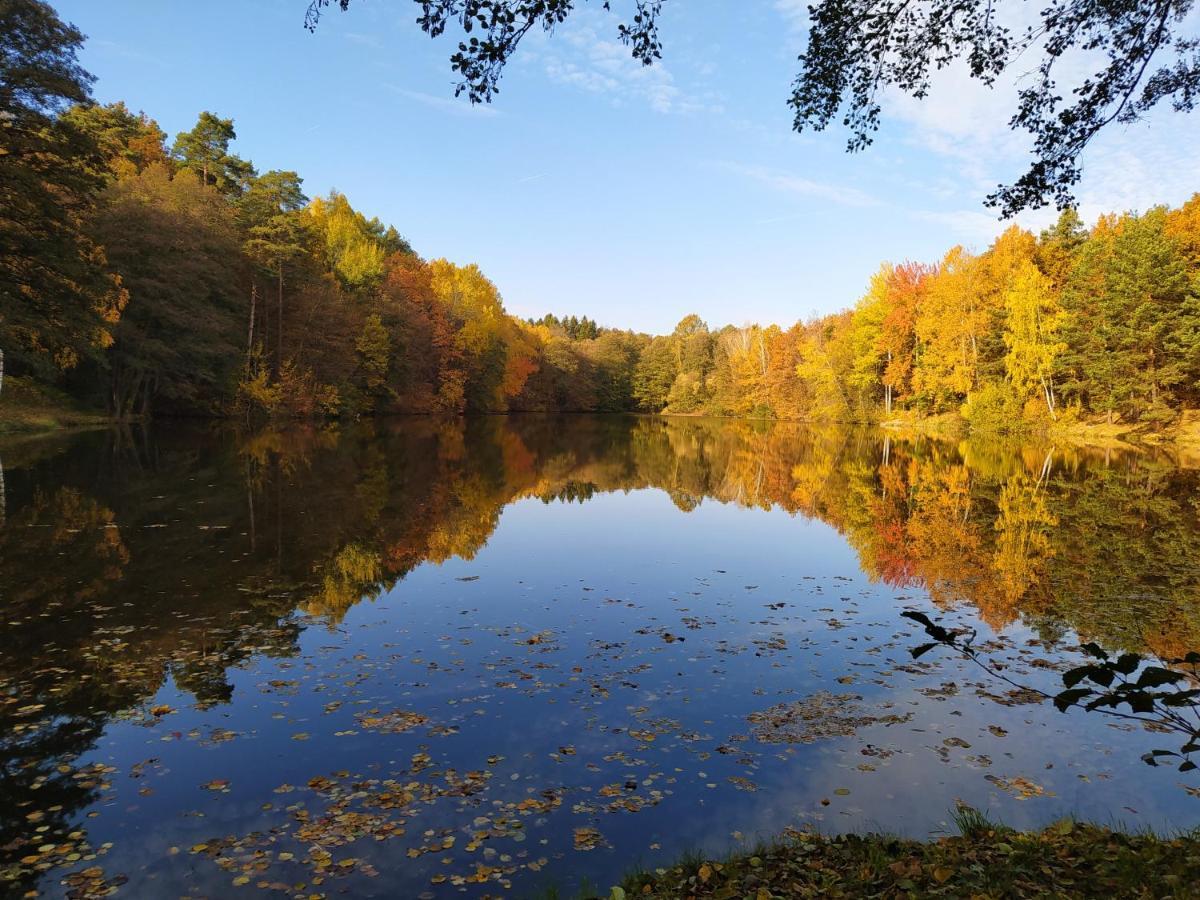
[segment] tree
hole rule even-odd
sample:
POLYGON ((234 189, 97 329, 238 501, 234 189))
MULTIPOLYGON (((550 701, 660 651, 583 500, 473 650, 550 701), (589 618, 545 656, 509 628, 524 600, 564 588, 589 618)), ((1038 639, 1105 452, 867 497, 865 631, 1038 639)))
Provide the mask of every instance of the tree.
POLYGON ((355 348, 359 358, 359 364, 364 374, 365 385, 368 391, 374 393, 379 391, 386 383, 391 355, 391 344, 388 333, 379 315, 374 313, 367 316, 360 334, 355 343, 355 348))
POLYGON ((1035 390, 1043 396, 1050 418, 1056 418, 1056 401, 1053 378, 1057 359, 1066 346, 1058 338, 1062 327, 1063 313, 1050 279, 1029 262, 1024 262, 1005 295, 1006 321, 1004 340, 1008 350, 1005 360, 1007 375, 1021 399, 1028 398, 1035 390))
POLYGON ((1118 414, 1151 421, 1168 415, 1167 402, 1194 395, 1200 371, 1200 307, 1194 270, 1190 268, 1186 248, 1168 233, 1167 210, 1156 208, 1143 215, 1101 220, 1079 252, 1062 300, 1069 317, 1063 339, 1069 345, 1062 362, 1070 374, 1069 389, 1097 411, 1106 413, 1111 422, 1118 414))
POLYGON ((316 198, 307 209, 307 214, 323 247, 324 260, 328 271, 336 276, 346 288, 366 290, 377 285, 385 275, 385 261, 390 253, 411 251, 407 244, 391 229, 389 235, 377 219, 369 220, 361 213, 353 209, 345 195, 334 191, 326 198, 316 198))
MULTIPOLYGON (((886 350, 882 340, 883 323, 888 311, 888 283, 895 268, 890 263, 884 263, 871 279, 867 293, 858 301, 852 313, 850 341, 852 346, 853 360, 849 383, 856 393, 867 399, 873 399, 877 390, 883 383, 883 370, 887 362, 886 350)), ((885 386, 884 391, 885 413, 890 414, 892 410, 892 398, 890 390, 885 386)))
POLYGON ((927 399, 935 409, 943 409, 964 398, 978 383, 981 336, 990 318, 990 311, 981 307, 979 291, 979 261, 960 246, 949 251, 929 282, 927 300, 918 311, 915 328, 920 347, 919 359, 913 378, 913 390, 927 399))
POLYGON ((133 115, 122 101, 107 105, 75 105, 62 115, 63 120, 87 135, 96 146, 105 165, 104 177, 109 181, 123 175, 140 172, 153 163, 168 164, 169 158, 165 146, 166 135, 154 120, 141 113, 133 115))
POLYGON ((851 312, 830 315, 807 326, 798 349, 796 370, 801 380, 809 386, 810 404, 805 417, 823 421, 850 422, 856 418, 850 387, 854 358, 851 327, 851 312))
POLYGON ((499 293, 495 286, 475 264, 460 266, 440 258, 430 263, 432 291, 435 297, 447 308, 450 318, 458 326, 454 342, 464 364, 462 393, 467 409, 473 411, 502 411, 506 408, 505 377, 509 353, 502 335, 504 314, 499 293))
POLYGON ((240 360, 239 245, 232 209, 215 190, 184 174, 173 176, 166 165, 156 162, 141 172, 121 178, 109 189, 95 228, 129 293, 129 303, 115 331, 115 340, 104 361, 108 371, 108 397, 111 414, 120 418, 152 413, 155 398, 163 398, 188 409, 220 409, 232 392, 233 374, 240 360))
POLYGON ((17 368, 52 378, 87 358, 96 358, 112 342, 112 329, 127 298, 118 279, 108 269, 103 248, 90 237, 87 226, 102 182, 98 174, 102 166, 101 153, 89 134, 58 114, 69 104, 89 103, 91 76, 79 66, 76 55, 84 39, 80 31, 62 21, 47 4, 33 0, 0 0, 0 351, 8 350, 17 368))
MULTIPOLYGON (((1081 173, 1079 158, 1093 137, 1111 122, 1133 123, 1166 100, 1178 111, 1191 112, 1200 96, 1200 40, 1180 34, 1194 0, 1051 0, 1040 12, 1038 22, 1016 28, 1006 25, 1005 4, 996 0, 932 0, 917 4, 899 0, 817 0, 811 7, 807 43, 789 102, 796 130, 822 130, 835 120, 851 129, 848 149, 852 152, 868 147, 880 125, 881 98, 892 88, 922 99, 930 90, 932 73, 962 59, 970 76, 990 86, 1013 67, 1034 68, 1037 75, 1021 88, 1010 124, 1032 134, 1035 154, 1029 170, 1012 184, 998 188, 987 200, 1006 216, 1053 202, 1066 209, 1081 173), (1097 69, 1065 89, 1059 59, 1086 50, 1101 60, 1097 69)), ((476 102, 490 102, 499 89, 500 74, 526 34, 538 27, 549 33, 575 10, 576 0, 422 0, 418 25, 433 38, 454 24, 466 36, 449 61, 460 79, 454 91, 476 102)), ((618 26, 618 36, 637 61, 649 66, 662 57, 657 25, 664 0, 633 0, 631 20, 618 26)), ((324 8, 334 4, 347 11, 352 0, 309 0, 305 26, 314 31, 324 8)))
POLYGON ((667 404, 674 412, 695 412, 710 398, 709 375, 712 369, 713 338, 705 322, 697 314, 689 314, 678 323, 671 336, 672 346, 676 361, 677 373, 667 398, 667 404))
POLYGON ((887 395, 889 412, 894 401, 907 399, 912 391, 912 380, 915 362, 914 356, 916 345, 915 323, 918 312, 922 305, 932 268, 928 266, 912 262, 899 265, 892 272, 888 282, 888 308, 883 320, 879 339, 886 361, 882 376, 887 395))
MULTIPOLYGON (((244 245, 247 255, 275 277, 277 298, 275 370, 277 376, 284 363, 284 298, 285 266, 306 256, 310 242, 305 219, 301 212, 307 200, 301 189, 302 179, 294 172, 272 170, 252 180, 238 205, 238 214, 246 234, 244 245)), ((252 287, 249 325, 248 353, 252 353, 257 285, 252 287)))
POLYGON ((639 358, 633 374, 633 395, 640 409, 651 412, 660 412, 667 404, 669 394, 679 372, 679 366, 671 338, 665 337, 654 337, 643 350, 639 358))
POLYGON ((1065 286, 1077 252, 1087 239, 1087 231, 1075 209, 1069 208, 1062 211, 1054 226, 1043 231, 1039 238, 1035 256, 1039 269, 1050 278, 1055 288, 1061 291, 1065 286))
POLYGON ((195 173, 203 184, 214 186, 222 195, 232 198, 240 196, 255 173, 252 165, 238 157, 229 153, 229 145, 237 137, 232 119, 223 119, 210 112, 206 111, 201 113, 195 126, 190 131, 178 133, 172 149, 173 156, 180 161, 182 167, 195 173))

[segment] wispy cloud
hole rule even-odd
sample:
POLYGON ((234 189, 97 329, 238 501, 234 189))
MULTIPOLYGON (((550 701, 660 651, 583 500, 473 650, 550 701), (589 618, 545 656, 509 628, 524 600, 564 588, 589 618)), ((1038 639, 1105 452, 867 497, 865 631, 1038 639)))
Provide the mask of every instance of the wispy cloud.
POLYGON ((971 209, 934 210, 911 210, 912 219, 922 223, 937 225, 946 229, 954 235, 969 249, 977 251, 981 250, 993 241, 1011 223, 999 220, 997 216, 983 211, 971 209))
POLYGON ((721 168, 754 181, 780 193, 811 198, 846 206, 859 207, 878 206, 879 202, 876 198, 860 189, 823 181, 818 181, 760 166, 751 166, 735 163, 722 163, 721 168))
POLYGON ((616 38, 617 19, 613 14, 598 10, 580 10, 554 37, 553 42, 536 39, 533 54, 542 61, 546 74, 551 80, 593 93, 606 95, 616 104, 632 101, 645 103, 659 113, 722 112, 721 100, 714 92, 692 92, 681 87, 670 69, 661 60, 647 67, 631 57, 630 49, 616 38))
POLYGON ((166 61, 160 57, 149 54, 142 50, 134 48, 122 43, 103 39, 88 39, 88 48, 100 48, 114 56, 123 58, 142 63, 148 63, 158 66, 167 66, 166 61))
POLYGON ((796 43, 802 40, 808 31, 809 19, 808 7, 810 0, 774 0, 774 8, 783 20, 788 32, 790 43, 796 43))
MULTIPOLYGON (((982 206, 983 199, 1001 183, 1010 183, 1023 174, 1032 160, 1030 134, 1012 130, 1009 122, 1018 105, 1018 91, 1036 76, 1030 71, 1042 54, 1038 47, 1027 51, 1025 69, 1012 68, 992 89, 971 77, 961 61, 935 74, 929 95, 921 101, 890 90, 884 102, 884 117, 898 122, 904 130, 901 139, 941 162, 937 177, 926 186, 930 194, 974 200, 976 210, 933 213, 940 222, 975 238, 997 234, 1011 222, 1000 222, 982 206)), ((1083 176, 1074 193, 1082 216, 1089 221, 1102 212, 1145 208, 1160 202, 1179 203, 1200 185, 1200 160, 1193 151, 1200 136, 1200 122, 1164 108, 1153 113, 1148 122, 1128 127, 1111 124, 1094 139, 1082 158, 1083 176)), ((1079 51, 1066 55, 1056 63, 1055 76, 1061 94, 1070 102, 1070 89, 1105 62, 1098 54, 1079 51)), ((1037 6, 1017 3, 1009 11, 1013 31, 1019 31, 1039 17, 1037 6)), ((1055 210, 1038 210, 1017 216, 1016 223, 1035 229, 1056 216, 1055 210)), ((1200 13, 1189 16, 1189 27, 1200 25, 1200 13)))
POLYGON ((344 37, 351 42, 378 49, 383 46, 382 42, 377 36, 353 32, 345 32, 344 37))
POLYGON ((472 104, 466 100, 454 98, 449 88, 447 96, 440 96, 404 88, 395 85, 387 84, 386 88, 394 93, 407 99, 434 109, 455 115, 474 116, 489 118, 501 115, 500 111, 492 106, 484 104, 472 104))

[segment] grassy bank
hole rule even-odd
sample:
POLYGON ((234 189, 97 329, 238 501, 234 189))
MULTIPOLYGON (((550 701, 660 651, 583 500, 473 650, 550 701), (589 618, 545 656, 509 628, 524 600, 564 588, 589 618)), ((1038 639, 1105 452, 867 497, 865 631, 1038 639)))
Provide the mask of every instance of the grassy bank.
POLYGON ((1200 837, 1195 834, 1166 839, 1147 834, 1125 834, 1096 826, 1064 821, 1035 832, 1018 832, 992 824, 973 810, 960 810, 957 817, 964 834, 930 841, 904 840, 876 835, 827 837, 792 831, 776 844, 722 859, 688 858, 671 868, 633 874, 601 898, 751 898, 755 900, 800 897, 959 897, 984 898, 1078 897, 1196 897, 1200 891, 1200 837))
POLYGON ((110 420, 104 413, 80 408, 74 401, 56 389, 34 383, 27 378, 5 377, 0 395, 0 434, 20 434, 46 432, 75 428, 104 426, 110 420))

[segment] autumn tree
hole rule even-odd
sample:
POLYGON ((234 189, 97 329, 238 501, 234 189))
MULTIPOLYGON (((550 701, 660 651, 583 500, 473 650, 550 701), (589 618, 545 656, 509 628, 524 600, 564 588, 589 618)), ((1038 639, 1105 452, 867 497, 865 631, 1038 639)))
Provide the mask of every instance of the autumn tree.
MULTIPOLYGON (((276 304, 276 325, 275 370, 277 375, 284 362, 285 294, 285 277, 288 267, 304 259, 310 252, 311 238, 308 218, 302 213, 307 200, 301 188, 302 180, 295 172, 273 170, 252 179, 238 204, 238 216, 244 235, 244 248, 247 255, 275 280, 276 304)), ((247 346, 248 361, 254 347, 254 332, 258 291, 256 283, 251 290, 247 346)))
POLYGON ((1041 396, 1052 419, 1057 418, 1054 379, 1057 359, 1065 348, 1059 337, 1062 327, 1064 315, 1051 279, 1040 271, 1032 262, 1024 261, 1005 294, 1006 323, 1003 340, 1008 349, 1004 362, 1008 378, 1022 400, 1035 393, 1041 396))
POLYGON ((935 410, 943 410, 964 397, 978 384, 980 337, 990 316, 990 311, 980 309, 977 282, 979 267, 978 260, 959 245, 948 252, 930 278, 926 298, 916 317, 915 332, 920 345, 918 362, 913 377, 913 389, 935 410))
POLYGON ((679 362, 670 337, 654 337, 645 347, 641 353, 633 375, 633 395, 639 409, 652 412, 660 412, 667 404, 671 389, 679 373, 679 362))
POLYGON ((856 399, 851 384, 854 361, 852 333, 852 313, 844 312, 822 318, 807 325, 798 348, 796 370, 799 377, 809 388, 810 401, 804 417, 825 421, 840 422, 854 421, 858 414, 856 399))
POLYGON ((667 403, 672 410, 678 412, 692 412, 698 410, 710 396, 708 377, 712 368, 713 338, 706 323, 697 315, 690 314, 678 322, 671 336, 672 348, 675 357, 677 374, 668 394, 667 403))
POLYGON ((122 101, 107 105, 80 104, 71 107, 62 116, 62 120, 86 135, 95 144, 103 164, 107 182, 122 176, 139 173, 153 163, 168 165, 170 158, 165 146, 166 135, 155 121, 142 112, 133 114, 122 101))
POLYGON ((34 0, 6 0, 0 4, 0 354, 7 350, 18 370, 53 378, 88 358, 97 359, 112 340, 112 331, 127 298, 118 279, 107 265, 104 250, 89 234, 88 224, 95 207, 103 159, 93 135, 60 114, 68 105, 89 103, 92 77, 79 64, 76 56, 84 37, 76 28, 63 22, 48 4, 34 0))
POLYGON ((109 409, 118 418, 151 413, 156 397, 184 407, 218 410, 232 392, 232 382, 241 357, 240 327, 243 320, 239 286, 239 241, 233 211, 217 191, 184 173, 174 176, 164 163, 152 163, 144 171, 120 177, 108 191, 95 228, 129 294, 129 303, 115 330, 115 340, 106 357, 109 409))
POLYGON ((895 268, 890 264, 885 262, 871 278, 867 293, 856 303, 851 317, 850 336, 853 358, 849 384, 858 395, 872 401, 882 386, 885 411, 889 415, 892 410, 892 392, 884 385, 883 371, 888 361, 883 340, 883 324, 889 308, 889 283, 895 268))
POLYGON ((504 385, 508 353, 501 335, 503 312, 499 294, 495 286, 476 265, 459 266, 440 258, 430 263, 432 289, 435 297, 445 306, 457 327, 455 343, 463 361, 461 393, 468 410, 493 411, 506 409, 504 385))

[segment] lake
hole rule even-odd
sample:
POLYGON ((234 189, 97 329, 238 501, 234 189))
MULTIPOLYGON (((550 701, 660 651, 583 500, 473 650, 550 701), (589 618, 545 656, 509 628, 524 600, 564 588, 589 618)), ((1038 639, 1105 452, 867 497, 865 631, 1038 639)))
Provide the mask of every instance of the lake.
POLYGON ((607 888, 634 865, 664 866, 689 849, 721 854, 792 827, 924 836, 951 832, 959 801, 1021 828, 1069 815, 1137 829, 1173 830, 1200 825, 1200 776, 1141 763, 1141 754, 1180 742, 1132 722, 1076 709, 1065 713, 942 647, 912 658, 924 635, 904 610, 979 631, 976 641, 1014 682, 1055 692, 1082 638, 1112 649, 1173 658, 1200 646, 1200 476, 1163 453, 945 441, 873 431, 723 420, 534 415, 443 420, 412 417, 338 429, 258 432, 168 424, 0 445, 4 484, 0 544, 0 889, 58 896, 251 896, 537 896, 548 889, 607 888))

